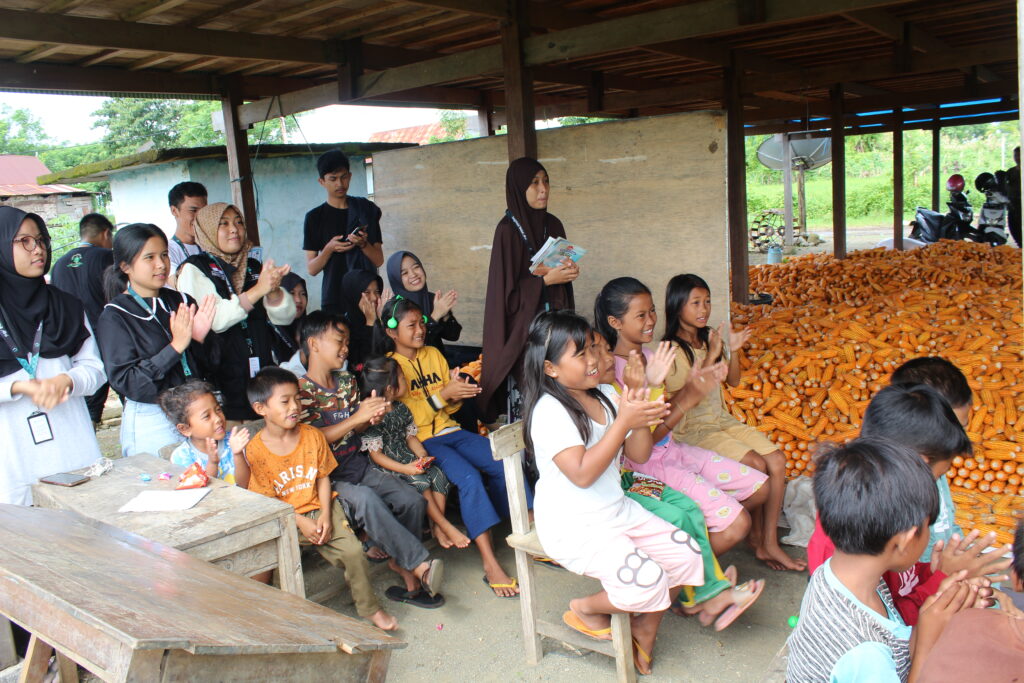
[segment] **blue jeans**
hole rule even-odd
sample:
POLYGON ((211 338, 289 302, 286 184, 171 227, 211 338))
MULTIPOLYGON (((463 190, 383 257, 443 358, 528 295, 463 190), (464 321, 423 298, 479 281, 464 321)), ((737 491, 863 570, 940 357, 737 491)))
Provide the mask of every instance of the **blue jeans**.
MULTIPOLYGON (((474 539, 509 516, 508 502, 503 464, 493 458, 488 440, 480 435, 460 429, 446 434, 429 438, 422 443, 429 455, 433 456, 451 483, 457 487, 462 518, 467 528, 469 537, 474 539)), ((532 508, 533 494, 528 483, 526 492, 528 507, 532 508)))
POLYGON ((159 457, 159 451, 163 446, 180 443, 185 438, 169 420, 157 404, 137 402, 129 399, 124 404, 120 433, 122 456, 128 457, 142 453, 146 453, 159 457))

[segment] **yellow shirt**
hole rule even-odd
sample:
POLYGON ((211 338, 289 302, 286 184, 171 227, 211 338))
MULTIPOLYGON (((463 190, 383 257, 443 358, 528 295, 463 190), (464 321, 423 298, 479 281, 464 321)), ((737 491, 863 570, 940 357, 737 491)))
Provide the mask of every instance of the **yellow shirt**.
POLYGON ((414 359, 410 359, 400 354, 393 352, 387 355, 397 361, 407 382, 408 388, 406 393, 400 400, 411 412, 418 431, 418 438, 422 441, 459 427, 458 423, 451 417, 461 406, 461 402, 447 402, 438 394, 451 381, 449 365, 441 352, 433 346, 425 346, 419 349, 414 359))

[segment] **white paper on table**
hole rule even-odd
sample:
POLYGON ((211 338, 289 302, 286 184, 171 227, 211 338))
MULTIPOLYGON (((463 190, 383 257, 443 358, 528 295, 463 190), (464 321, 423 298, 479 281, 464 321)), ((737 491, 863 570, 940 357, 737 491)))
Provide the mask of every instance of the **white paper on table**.
POLYGON ((192 489, 156 491, 144 491, 140 493, 121 507, 118 512, 138 512, 183 510, 191 508, 210 492, 210 487, 192 489))

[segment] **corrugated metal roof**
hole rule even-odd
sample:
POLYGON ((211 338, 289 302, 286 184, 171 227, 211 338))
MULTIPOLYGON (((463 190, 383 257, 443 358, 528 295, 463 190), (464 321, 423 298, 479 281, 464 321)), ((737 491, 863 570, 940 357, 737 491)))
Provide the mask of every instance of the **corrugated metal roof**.
POLYGON ((422 145, 429 143, 432 137, 442 137, 447 133, 439 121, 434 123, 377 132, 370 135, 369 142, 374 143, 411 143, 422 145))
POLYGON ((62 184, 38 184, 37 180, 39 176, 47 175, 51 172, 42 161, 36 157, 24 155, 1 155, 0 160, 0 195, 7 196, 42 195, 77 193, 86 192, 86 190, 62 184))

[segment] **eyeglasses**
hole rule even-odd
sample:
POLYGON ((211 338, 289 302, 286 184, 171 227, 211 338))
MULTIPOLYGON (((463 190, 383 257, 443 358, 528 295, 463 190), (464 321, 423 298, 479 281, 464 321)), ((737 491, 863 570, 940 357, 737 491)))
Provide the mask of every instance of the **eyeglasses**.
POLYGON ((40 245, 44 251, 49 249, 51 243, 49 238, 43 237, 35 237, 27 235, 12 240, 12 244, 20 244, 26 251, 31 252, 35 250, 40 245))

